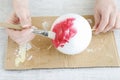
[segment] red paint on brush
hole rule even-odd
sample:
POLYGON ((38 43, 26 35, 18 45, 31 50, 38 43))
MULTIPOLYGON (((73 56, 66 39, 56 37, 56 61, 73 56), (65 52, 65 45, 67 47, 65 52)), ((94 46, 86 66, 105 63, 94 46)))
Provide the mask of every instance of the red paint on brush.
POLYGON ((70 38, 74 37, 77 32, 77 30, 71 26, 73 26, 73 21, 76 19, 74 18, 69 18, 61 22, 56 24, 53 29, 53 32, 57 33, 56 34, 56 36, 54 40, 52 40, 53 43, 56 48, 59 47, 63 47, 65 43, 69 42, 70 38))

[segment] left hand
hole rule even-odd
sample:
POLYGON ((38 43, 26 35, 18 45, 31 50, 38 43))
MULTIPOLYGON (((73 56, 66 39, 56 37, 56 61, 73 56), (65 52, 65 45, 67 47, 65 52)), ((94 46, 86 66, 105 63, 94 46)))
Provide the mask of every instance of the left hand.
POLYGON ((117 9, 116 6, 115 1, 113 0, 96 0, 95 11, 94 17, 95 19, 95 24, 93 29, 95 29, 95 34, 100 34, 98 33, 105 32, 103 33, 114 30, 115 29, 120 29, 120 14, 117 9))

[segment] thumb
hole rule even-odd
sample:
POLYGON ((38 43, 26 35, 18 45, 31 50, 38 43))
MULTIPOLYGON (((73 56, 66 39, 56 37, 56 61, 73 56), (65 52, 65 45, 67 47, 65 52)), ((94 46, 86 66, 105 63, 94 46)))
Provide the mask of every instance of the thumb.
POLYGON ((19 17, 21 26, 24 28, 30 28, 31 26, 31 17, 28 15, 24 14, 23 16, 19 17))
POLYGON ((98 12, 97 12, 94 14, 95 24, 93 28, 94 29, 96 29, 98 26, 100 22, 100 16, 98 12))

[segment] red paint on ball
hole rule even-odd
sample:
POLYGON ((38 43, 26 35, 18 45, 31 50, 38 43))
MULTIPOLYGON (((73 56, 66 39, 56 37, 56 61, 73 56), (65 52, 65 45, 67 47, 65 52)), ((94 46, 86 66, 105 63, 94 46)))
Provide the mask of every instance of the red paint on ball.
POLYGON ((74 37, 77 32, 77 31, 73 26, 72 28, 73 24, 73 21, 76 19, 74 18, 69 18, 61 22, 56 24, 53 29, 52 31, 56 33, 56 36, 54 40, 52 40, 53 43, 56 48, 59 47, 63 47, 65 43, 69 42, 69 40, 73 37, 74 37))

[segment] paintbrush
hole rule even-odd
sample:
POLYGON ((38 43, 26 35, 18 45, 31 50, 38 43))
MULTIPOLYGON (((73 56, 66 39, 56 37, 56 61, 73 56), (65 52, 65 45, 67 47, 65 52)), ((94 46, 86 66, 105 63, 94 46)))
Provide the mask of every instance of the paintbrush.
POLYGON ((42 30, 38 29, 33 29, 33 31, 32 32, 39 35, 45 36, 51 39, 55 39, 55 33, 51 31, 42 30))
MULTIPOLYGON (((40 35, 45 36, 51 39, 55 39, 55 33, 51 31, 42 30, 38 29, 33 29, 32 33, 40 35)), ((20 30, 24 29, 19 25, 13 24, 0 22, 0 27, 4 27, 12 29, 20 30)))

